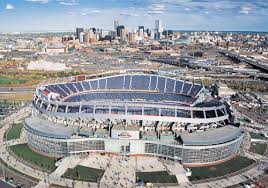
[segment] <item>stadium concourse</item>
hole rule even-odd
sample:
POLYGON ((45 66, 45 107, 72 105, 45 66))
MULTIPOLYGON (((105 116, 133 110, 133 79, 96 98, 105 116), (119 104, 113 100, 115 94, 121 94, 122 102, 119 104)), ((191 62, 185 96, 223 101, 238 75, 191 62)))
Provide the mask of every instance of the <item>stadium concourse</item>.
POLYGON ((85 153, 117 154, 130 156, 135 155, 144 155, 164 157, 179 161, 186 166, 200 166, 218 163, 228 160, 239 153, 239 149, 244 133, 242 129, 234 125, 232 112, 226 102, 212 97, 210 91, 201 84, 153 74, 135 73, 127 73, 91 79, 86 76, 78 76, 66 79, 62 82, 45 84, 37 88, 35 94, 33 102, 32 116, 25 120, 25 129, 28 145, 35 151, 45 155, 58 158, 85 153))

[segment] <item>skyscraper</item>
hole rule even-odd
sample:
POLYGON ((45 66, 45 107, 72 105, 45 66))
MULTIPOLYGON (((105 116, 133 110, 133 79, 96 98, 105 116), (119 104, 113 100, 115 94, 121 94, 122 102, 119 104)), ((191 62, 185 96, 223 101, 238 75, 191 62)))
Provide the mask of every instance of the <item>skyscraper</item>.
POLYGON ((139 25, 138 30, 141 30, 141 28, 144 32, 145 29, 144 28, 146 27, 142 26, 140 26, 139 25))
POLYGON ((116 30, 119 25, 119 20, 114 20, 114 30, 116 30))
POLYGON ((118 26, 117 26, 116 30, 117 32, 117 36, 120 36, 120 31, 121 29, 125 29, 126 28, 122 25, 118 26))
POLYGON ((85 36, 84 32, 81 32, 79 35, 79 40, 82 44, 84 41, 84 36, 85 36))
POLYGON ((268 35, 266 35, 265 39, 265 43, 268 47, 268 35))
POLYGON ((155 20, 155 30, 157 30, 157 32, 161 32, 159 33, 163 32, 164 28, 163 30, 162 21, 160 20, 155 20))
POLYGON ((80 39, 80 33, 84 32, 84 29, 82 28, 76 28, 76 39, 80 39))
POLYGON ((120 29, 120 40, 123 41, 127 40, 128 38, 128 30, 126 29, 120 29))

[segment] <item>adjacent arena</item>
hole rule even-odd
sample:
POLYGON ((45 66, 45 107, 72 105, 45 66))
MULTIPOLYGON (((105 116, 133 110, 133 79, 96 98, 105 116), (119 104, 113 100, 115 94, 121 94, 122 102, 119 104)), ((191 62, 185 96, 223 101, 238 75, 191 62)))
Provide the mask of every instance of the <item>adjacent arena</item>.
POLYGON ((78 76, 56 83, 45 84, 37 88, 34 98, 32 116, 25 120, 25 130, 29 146, 34 150, 45 155, 58 158, 70 155, 92 152, 127 155, 150 155, 168 158, 181 161, 183 165, 194 166, 215 164, 229 159, 239 153, 239 148, 244 134, 241 128, 232 125, 232 113, 227 104, 212 97, 209 91, 201 84, 153 74, 134 73, 128 73, 92 79, 86 76, 78 76))

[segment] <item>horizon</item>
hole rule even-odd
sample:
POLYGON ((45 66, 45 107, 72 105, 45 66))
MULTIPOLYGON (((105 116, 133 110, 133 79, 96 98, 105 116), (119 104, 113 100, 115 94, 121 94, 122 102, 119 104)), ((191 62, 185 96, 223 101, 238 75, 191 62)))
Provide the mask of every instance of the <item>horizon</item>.
POLYGON ((1 25, 0 32, 10 33, 11 32, 38 32, 61 31, 72 31, 77 27, 92 27, 99 28, 110 31, 113 27, 113 20, 120 20, 120 25, 124 25, 128 28, 137 28, 138 25, 143 25, 147 28, 153 28, 154 20, 159 19, 163 22, 164 28, 170 28, 167 30, 200 31, 237 31, 268 32, 268 2, 264 0, 241 0, 234 2, 230 0, 145 0, 138 0, 134 1, 130 0, 91 0, 90 2, 85 0, 3 0, 0 4, 0 23, 1 25))

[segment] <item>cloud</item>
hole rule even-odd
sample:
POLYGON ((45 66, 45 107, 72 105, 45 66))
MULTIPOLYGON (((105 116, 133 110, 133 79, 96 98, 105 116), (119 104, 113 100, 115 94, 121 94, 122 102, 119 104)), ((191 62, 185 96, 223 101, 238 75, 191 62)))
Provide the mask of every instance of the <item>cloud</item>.
POLYGON ((150 6, 149 5, 149 10, 146 12, 149 14, 163 14, 165 10, 165 5, 159 3, 155 4, 157 3, 153 4, 150 6))
POLYGON ((149 6, 150 10, 155 11, 164 11, 165 10, 165 6, 162 4, 153 4, 150 8, 149 6))
POLYGON ((60 5, 70 6, 74 6, 79 4, 79 0, 58 0, 60 5))
POLYGON ((122 16, 127 16, 134 17, 138 17, 139 15, 138 14, 130 13, 129 13, 124 12, 119 14, 122 16))
POLYGON ((251 7, 247 5, 242 5, 240 8, 239 13, 244 14, 248 14, 252 11, 252 7, 251 7))
POLYGON ((150 14, 164 14, 164 11, 157 11, 151 10, 146 13, 150 14))
POLYGON ((102 11, 96 10, 92 10, 91 13, 100 13, 102 11))
POLYGON ((48 3, 50 0, 26 0, 24 1, 31 2, 35 2, 39 3, 44 4, 48 3))
POLYGON ((15 8, 12 4, 6 4, 5 10, 6 9, 7 10, 11 10, 15 8))

